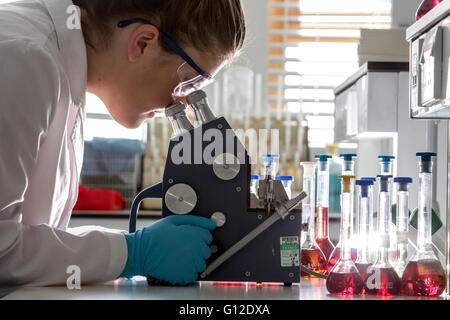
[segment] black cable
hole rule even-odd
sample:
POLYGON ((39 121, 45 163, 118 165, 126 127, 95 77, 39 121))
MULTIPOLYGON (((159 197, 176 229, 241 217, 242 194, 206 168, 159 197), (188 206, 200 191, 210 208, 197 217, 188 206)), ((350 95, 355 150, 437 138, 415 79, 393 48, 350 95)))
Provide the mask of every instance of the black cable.
POLYGON ((329 276, 319 273, 318 273, 307 268, 303 266, 300 266, 301 271, 302 271, 309 274, 322 279, 327 279, 328 277, 329 276))

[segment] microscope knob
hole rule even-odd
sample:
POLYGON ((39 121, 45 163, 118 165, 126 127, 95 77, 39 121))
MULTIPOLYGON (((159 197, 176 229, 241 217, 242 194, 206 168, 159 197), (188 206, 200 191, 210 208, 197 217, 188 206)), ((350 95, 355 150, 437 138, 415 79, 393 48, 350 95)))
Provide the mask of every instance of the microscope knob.
POLYGON ((193 211, 197 203, 197 196, 195 190, 187 184, 180 183, 173 186, 168 189, 165 195, 165 203, 168 209, 173 213, 179 215, 183 215, 188 214, 193 211))
POLYGON ((222 227, 226 222, 226 215, 221 212, 216 212, 211 216, 211 220, 213 220, 216 224, 217 227, 222 227))
POLYGON ((215 158, 213 165, 213 170, 215 174, 219 179, 228 181, 233 179, 239 174, 240 170, 240 163, 238 159, 234 155, 229 153, 224 153, 226 154, 221 154, 215 158))

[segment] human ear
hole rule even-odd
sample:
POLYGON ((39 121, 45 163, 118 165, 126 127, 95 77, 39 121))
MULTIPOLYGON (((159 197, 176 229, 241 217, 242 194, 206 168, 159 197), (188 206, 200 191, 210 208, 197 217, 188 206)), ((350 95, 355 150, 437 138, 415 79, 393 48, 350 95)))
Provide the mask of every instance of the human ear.
POLYGON ((149 25, 143 25, 135 30, 131 35, 128 44, 128 58, 130 62, 134 62, 138 60, 144 53, 146 49, 153 47, 156 45, 158 45, 159 31, 155 26, 149 25))

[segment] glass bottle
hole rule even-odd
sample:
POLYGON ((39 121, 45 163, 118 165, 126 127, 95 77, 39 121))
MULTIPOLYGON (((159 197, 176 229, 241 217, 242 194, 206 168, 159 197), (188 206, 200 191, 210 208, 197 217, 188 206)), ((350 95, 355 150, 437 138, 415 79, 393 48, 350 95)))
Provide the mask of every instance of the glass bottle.
POLYGON ((432 248, 432 231, 431 227, 432 207, 432 170, 433 164, 432 157, 436 157, 436 153, 417 153, 417 156, 421 158, 419 162, 419 203, 417 245, 417 251, 408 263, 402 277, 402 290, 405 295, 420 296, 438 296, 442 294, 446 286, 446 278, 444 269, 432 248))
MULTIPOLYGON (((308 197, 303 200, 302 205, 302 228, 301 265, 311 270, 322 274, 326 272, 326 258, 322 251, 315 241, 315 220, 314 222, 315 214, 315 173, 317 164, 314 162, 302 162, 300 166, 303 166, 303 191, 307 193, 308 197)), ((314 276, 302 271, 301 274, 301 278, 309 278, 314 276)))
POLYGON ((339 260, 330 272, 326 281, 327 290, 332 294, 343 295, 352 295, 361 293, 363 286, 363 281, 359 272, 352 260, 351 253, 351 240, 353 221, 352 223, 353 209, 353 185, 354 176, 341 176, 342 181, 341 202, 341 226, 340 241, 342 245, 342 254, 339 260))
POLYGON ((397 215, 396 219, 397 233, 397 254, 398 258, 396 263, 394 267, 396 271, 400 278, 401 278, 408 262, 408 244, 409 210, 409 199, 408 184, 413 182, 412 178, 406 177, 398 177, 393 180, 397 187, 397 215))
POLYGON ((379 240, 378 257, 376 263, 367 269, 367 276, 364 287, 366 293, 376 295, 386 296, 399 294, 401 285, 400 279, 389 260, 390 235, 389 232, 390 220, 392 207, 390 197, 391 197, 390 182, 392 176, 380 175, 378 177, 379 192, 378 211, 378 234, 379 240))
POLYGON ((317 223, 316 242, 326 257, 328 259, 334 249, 334 245, 329 238, 329 168, 329 159, 332 157, 328 155, 323 155, 318 157, 317 168, 317 223))

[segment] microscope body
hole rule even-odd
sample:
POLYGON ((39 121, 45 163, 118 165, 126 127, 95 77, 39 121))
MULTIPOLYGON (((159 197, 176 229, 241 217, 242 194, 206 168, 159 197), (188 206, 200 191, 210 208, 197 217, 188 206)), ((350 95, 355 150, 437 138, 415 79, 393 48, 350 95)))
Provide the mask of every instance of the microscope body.
MULTIPOLYGON (((142 200, 149 197, 162 197, 162 217, 173 215, 195 215, 213 219, 218 226, 212 233, 214 241, 210 244, 212 255, 208 260, 207 265, 218 259, 221 255, 276 213, 275 207, 289 200, 281 182, 268 177, 260 181, 257 197, 250 193, 251 164, 248 153, 225 118, 214 118, 209 111, 206 119, 202 119, 201 113, 194 107, 199 105, 193 102, 197 128, 189 127, 177 131, 170 141, 163 179, 161 183, 143 191, 134 201, 130 223, 130 232, 134 232, 138 206, 142 200)), ((213 271, 199 280, 223 282, 294 283, 300 281, 300 246, 301 212, 299 206, 247 243, 213 271)), ((203 107, 209 109, 204 93, 199 100, 203 107)))

